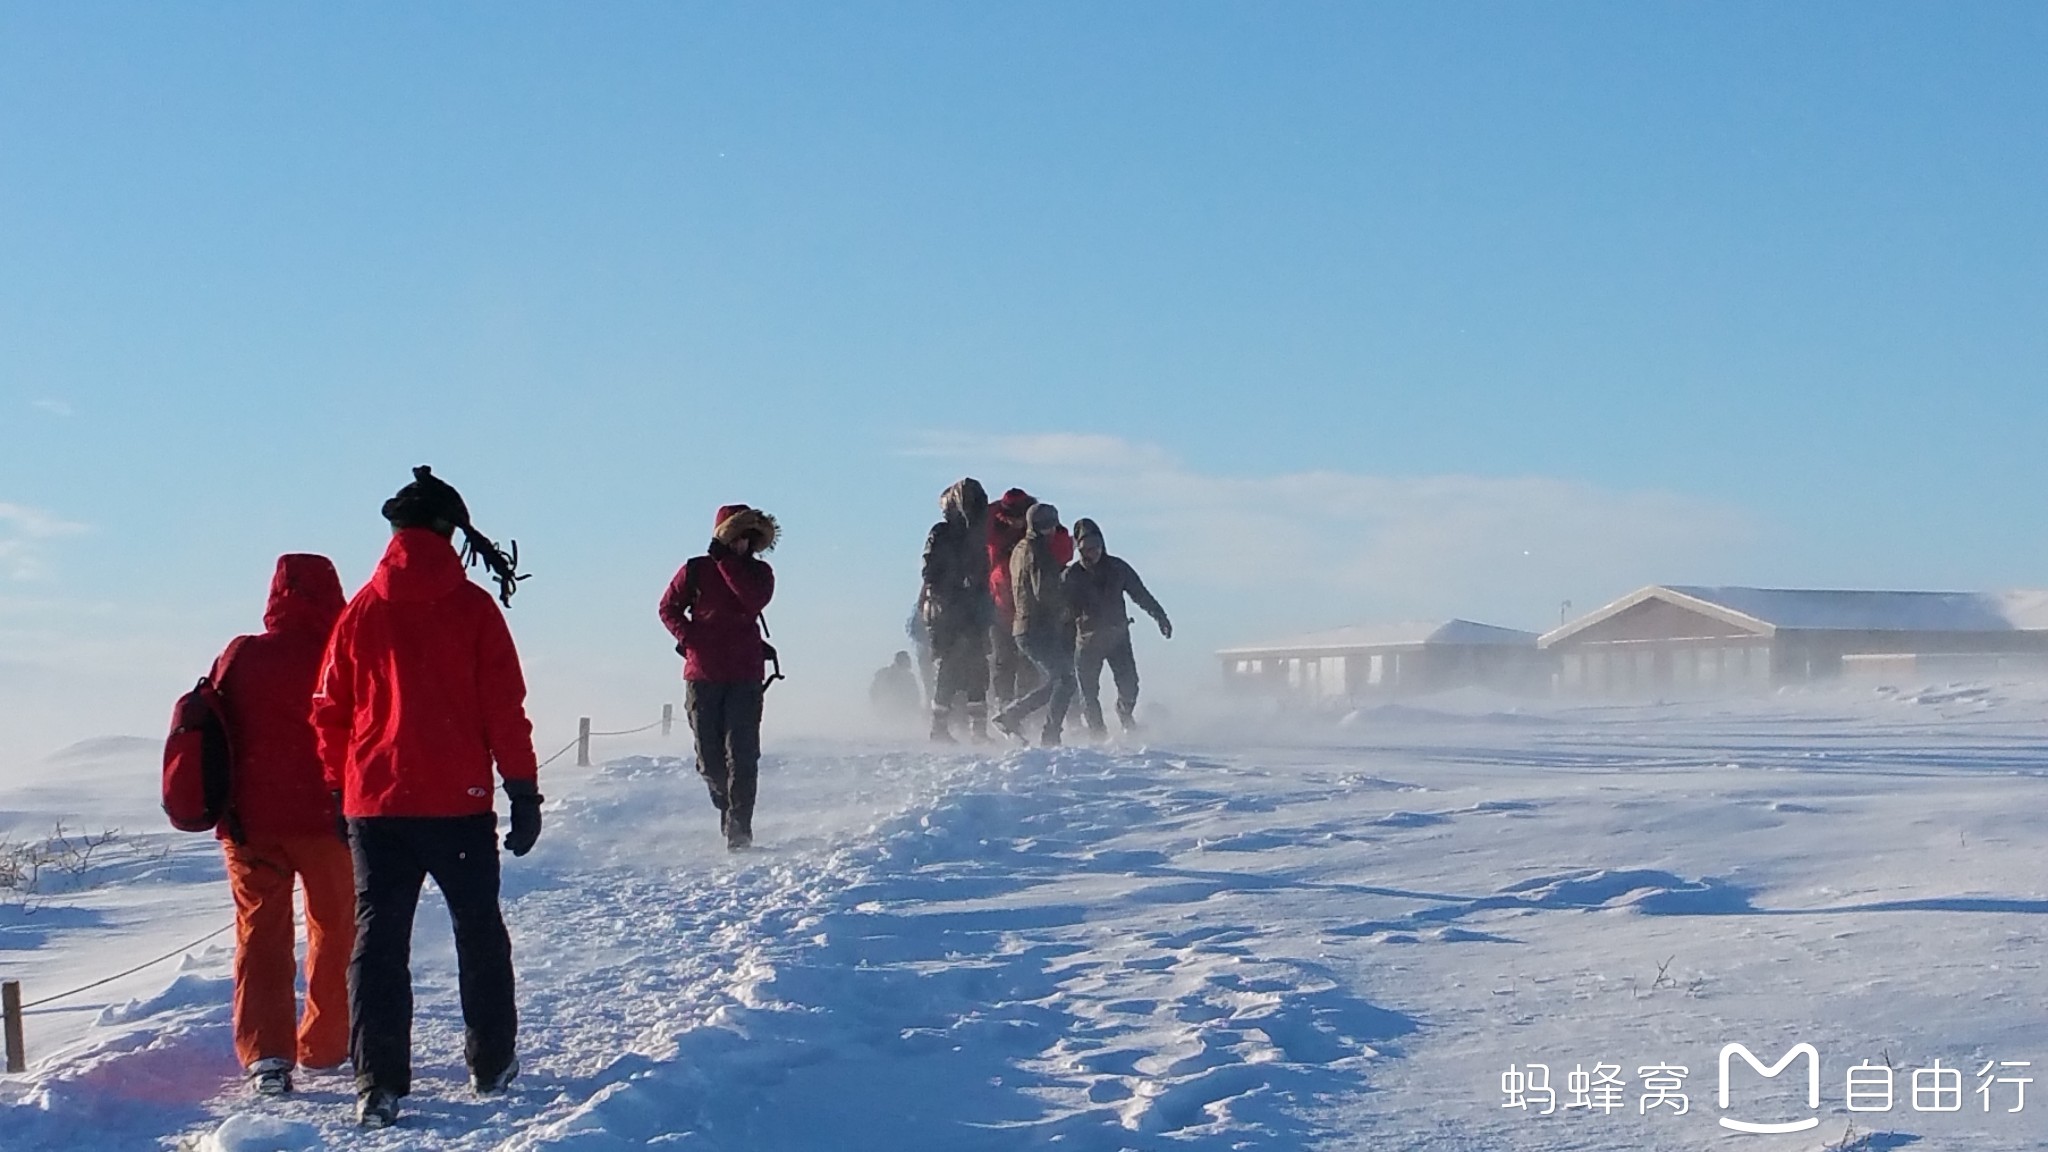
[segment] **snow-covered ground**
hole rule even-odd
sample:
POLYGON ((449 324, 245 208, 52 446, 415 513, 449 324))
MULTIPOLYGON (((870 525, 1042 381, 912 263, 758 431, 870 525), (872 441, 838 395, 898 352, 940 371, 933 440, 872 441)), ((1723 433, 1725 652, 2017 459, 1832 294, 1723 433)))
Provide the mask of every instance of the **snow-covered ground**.
MULTIPOLYGON (((32 1071, 0 1082, 0 1149, 202 1148, 872 1150, 1273 1148, 1818 1150, 1869 1133, 1868 1148, 2037 1149, 2048 1145, 2048 1098, 2014 1083, 2048 1069, 2048 980, 2040 966, 2048 898, 2048 694, 1986 685, 1906 694, 1848 690, 1754 701, 1609 708, 1432 701, 1234 741, 1165 735, 1149 747, 946 755, 904 745, 784 743, 766 761, 757 853, 728 857, 678 742, 643 744, 593 770, 547 770, 548 827, 534 855, 507 863, 507 907, 521 977, 523 1076, 508 1099, 477 1100, 462 1087, 452 950, 438 904, 423 909, 416 955, 418 1080, 399 1129, 356 1133, 344 1075, 307 1076, 293 1099, 256 1103, 243 1094, 229 1048, 226 941, 29 1014, 32 1071), (1738 1042, 1768 1065, 1802 1042, 1818 1053, 1820 1107, 1806 1106, 1803 1060, 1772 1081, 1736 1063, 1724 1112, 1717 1060, 1738 1042), (1616 1070, 1620 1108, 1568 1108, 1575 1066, 1616 1070), (1502 1074, 1547 1064, 1557 1105, 1509 1108, 1502 1074), (1848 1111, 1848 1070, 1877 1077, 1889 1062, 1897 1091, 1890 1111, 1848 1111), (1960 1093, 1913 1100, 1913 1074, 1940 1062, 1960 1093), (1740 1136, 1723 1121, 1820 1121, 1793 1135, 1740 1136)), ((73 827, 147 831, 28 910, 0 910, 0 962, 33 1000, 164 953, 229 920, 212 843, 155 831, 153 747, 109 740, 16 774, 0 794, 1 830, 24 837, 63 815, 73 827)))

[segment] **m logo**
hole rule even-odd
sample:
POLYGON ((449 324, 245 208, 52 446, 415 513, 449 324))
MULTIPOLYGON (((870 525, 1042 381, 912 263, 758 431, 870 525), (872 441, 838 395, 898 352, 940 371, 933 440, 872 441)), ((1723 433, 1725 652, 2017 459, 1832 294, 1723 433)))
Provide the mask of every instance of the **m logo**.
MULTIPOLYGON (((1742 1044, 1729 1042, 1721 1051, 1719 1059, 1719 1106, 1725 1112, 1730 1106, 1730 1070, 1732 1057, 1738 1055, 1756 1072, 1766 1078, 1774 1078, 1802 1055, 1807 1059, 1807 1084, 1808 1107, 1818 1110, 1820 1104, 1819 1055, 1811 1044, 1801 1043, 1793 1047, 1776 1063, 1767 1067, 1742 1044)), ((1720 1120, 1721 1126, 1735 1131, 1754 1134, 1773 1134, 1795 1132, 1815 1128, 1821 1123, 1817 1115, 1802 1120, 1774 1123, 1761 1123, 1739 1120, 1724 1116, 1720 1120)))

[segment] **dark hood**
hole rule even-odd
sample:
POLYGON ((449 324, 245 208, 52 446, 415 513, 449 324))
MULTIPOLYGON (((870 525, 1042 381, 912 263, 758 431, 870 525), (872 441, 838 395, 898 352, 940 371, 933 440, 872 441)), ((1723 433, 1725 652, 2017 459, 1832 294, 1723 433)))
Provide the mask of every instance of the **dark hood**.
POLYGON ((285 554, 278 559, 264 616, 265 630, 273 632, 329 632, 345 605, 345 598, 336 569, 329 559, 318 554, 285 554))

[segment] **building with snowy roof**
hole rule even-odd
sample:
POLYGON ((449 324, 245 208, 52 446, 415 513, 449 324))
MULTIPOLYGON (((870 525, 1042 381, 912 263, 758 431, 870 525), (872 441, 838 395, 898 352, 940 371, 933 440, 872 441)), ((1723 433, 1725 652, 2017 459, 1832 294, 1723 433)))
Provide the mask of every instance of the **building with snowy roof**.
POLYGON ((2018 669, 2048 671, 2048 591, 1985 593, 1771 589, 1671 585, 1644 588, 1540 637, 1539 646, 1556 657, 1558 686, 1563 692, 1602 695, 1656 694, 1737 690, 1860 675, 1909 676, 2018 669))
POLYGON ((1459 619, 1446 621, 1375 626, 1351 626, 1278 641, 1219 650, 1226 684, 1234 690, 1310 702, 1357 700, 1379 695, 1422 693, 1469 686, 1486 686, 1512 691, 1548 690, 1551 680, 1551 658, 1538 648, 1538 634, 1459 619))

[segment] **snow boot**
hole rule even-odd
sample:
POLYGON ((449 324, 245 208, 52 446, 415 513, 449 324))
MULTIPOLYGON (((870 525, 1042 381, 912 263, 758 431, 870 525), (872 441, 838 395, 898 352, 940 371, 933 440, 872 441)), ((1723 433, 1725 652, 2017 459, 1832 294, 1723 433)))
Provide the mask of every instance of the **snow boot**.
POLYGON ((1062 728, 1057 725, 1049 724, 1043 729, 1040 746, 1049 748, 1062 746, 1062 728))
POLYGON ((291 1062, 281 1058, 265 1058, 252 1063, 247 1070, 247 1078, 256 1095, 273 1097, 287 1095, 292 1091, 291 1062))
POLYGON ((1139 727, 1134 715, 1136 704, 1119 701, 1116 709, 1122 730, 1126 733, 1136 732, 1139 727))
POLYGON ((970 732, 972 741, 977 744, 986 744, 990 742, 988 730, 988 708, 985 702, 969 702, 968 711, 970 732))
POLYGON ((479 1072, 472 1071, 472 1088, 478 1095, 492 1095, 505 1092, 520 1070, 516 1056, 501 1070, 494 1075, 486 1076, 479 1072))
POLYGON ((951 744, 958 743, 950 730, 950 709, 943 706, 934 706, 930 739, 935 743, 951 744))
POLYGON ((358 1126, 364 1129, 380 1129, 388 1127, 396 1123, 398 1115, 397 1097, 389 1091, 373 1088, 359 1094, 357 1109, 358 1126))
POLYGON ((732 852, 744 851, 752 846, 751 823, 751 810, 736 809, 729 812, 725 828, 727 849, 732 852))

